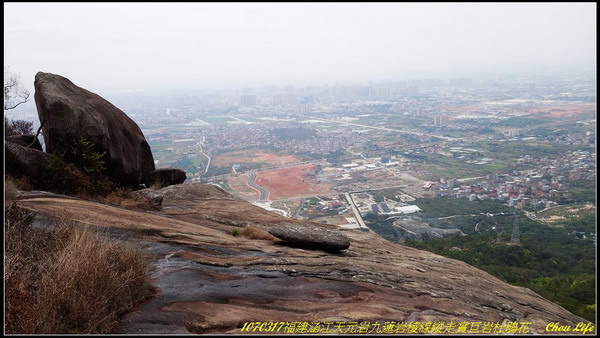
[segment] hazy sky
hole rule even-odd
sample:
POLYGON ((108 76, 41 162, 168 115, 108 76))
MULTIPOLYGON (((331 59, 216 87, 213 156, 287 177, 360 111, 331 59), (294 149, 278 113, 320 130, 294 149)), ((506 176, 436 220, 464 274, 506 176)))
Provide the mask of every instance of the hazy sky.
POLYGON ((37 71, 53 72, 67 77, 77 84, 92 89, 135 89, 200 87, 215 85, 250 86, 272 84, 398 79, 429 77, 469 76, 557 70, 595 72, 596 56, 596 3, 530 4, 498 4, 314 3, 194 3, 107 3, 85 4, 70 3, 40 4, 4 3, 4 64, 21 75, 22 81, 31 84, 37 71))

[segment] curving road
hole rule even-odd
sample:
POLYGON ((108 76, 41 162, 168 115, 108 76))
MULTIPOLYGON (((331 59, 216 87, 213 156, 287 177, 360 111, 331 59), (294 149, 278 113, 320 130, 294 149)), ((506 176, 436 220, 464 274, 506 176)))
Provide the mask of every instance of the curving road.
POLYGON ((200 143, 200 154, 204 155, 208 160, 207 164, 204 171, 204 175, 208 172, 210 165, 211 161, 211 157, 208 154, 204 153, 203 147, 203 143, 204 142, 200 143))
POLYGON ((248 178, 247 185, 252 188, 258 191, 259 193, 259 200, 257 201, 268 201, 269 199, 270 192, 265 188, 257 184, 256 183, 256 173, 253 172, 248 174, 248 178))

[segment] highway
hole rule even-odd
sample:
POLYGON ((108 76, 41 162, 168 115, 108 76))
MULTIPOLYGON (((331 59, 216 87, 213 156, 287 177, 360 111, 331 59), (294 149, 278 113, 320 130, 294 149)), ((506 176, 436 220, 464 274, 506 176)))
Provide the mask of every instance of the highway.
POLYGON ((257 201, 268 201, 269 199, 270 192, 265 188, 257 184, 256 183, 256 173, 253 172, 248 174, 248 178, 247 185, 255 190, 259 191, 259 200, 257 201))

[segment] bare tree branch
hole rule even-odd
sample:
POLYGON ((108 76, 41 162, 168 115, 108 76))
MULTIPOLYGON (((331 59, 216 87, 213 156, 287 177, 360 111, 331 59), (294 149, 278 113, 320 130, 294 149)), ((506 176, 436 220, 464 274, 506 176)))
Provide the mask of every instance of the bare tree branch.
POLYGON ((8 110, 13 109, 20 105, 21 104, 26 103, 28 99, 28 95, 24 97, 22 101, 18 102, 15 104, 11 105, 7 105, 7 104, 5 101, 4 110, 8 110))
POLYGON ((17 75, 12 73, 9 69, 5 67, 4 70, 4 111, 8 110, 13 109, 22 104, 28 101, 30 94, 28 90, 22 86, 17 75))

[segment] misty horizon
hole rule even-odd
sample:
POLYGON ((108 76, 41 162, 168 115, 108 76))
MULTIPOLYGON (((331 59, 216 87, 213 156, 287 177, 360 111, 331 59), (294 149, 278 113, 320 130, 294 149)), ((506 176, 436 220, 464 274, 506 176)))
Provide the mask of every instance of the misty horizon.
POLYGON ((23 84, 32 89, 34 75, 39 71, 61 74, 81 86, 99 91, 174 90, 215 87, 249 87, 271 85, 309 85, 379 81, 397 81, 409 79, 502 76, 528 76, 548 74, 595 75, 596 45, 595 4, 456 4, 347 3, 335 4, 292 4, 286 3, 210 4, 29 4, 5 3, 4 49, 5 67, 20 75, 23 84))

